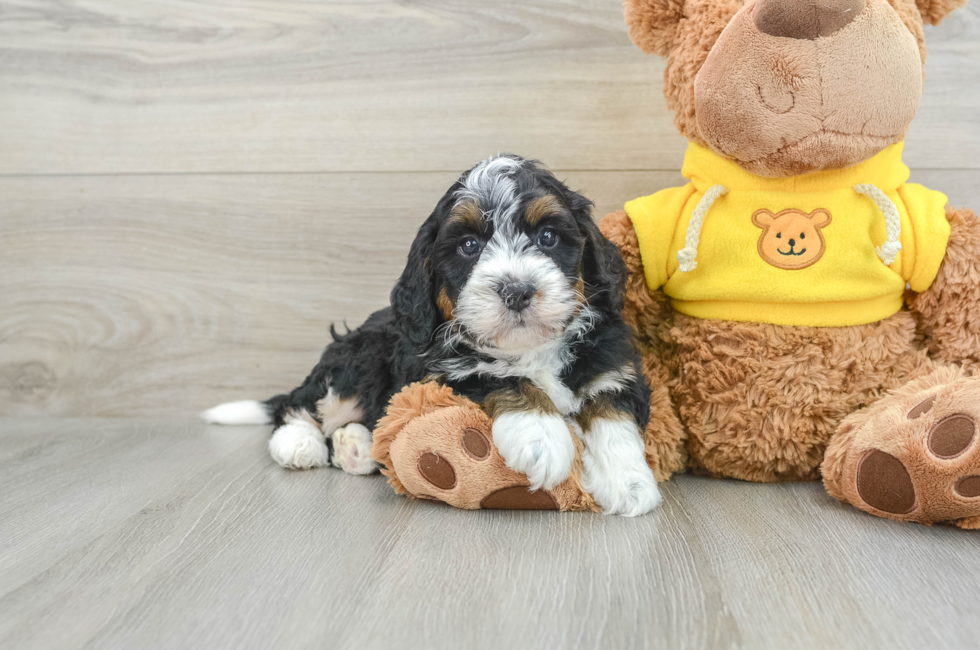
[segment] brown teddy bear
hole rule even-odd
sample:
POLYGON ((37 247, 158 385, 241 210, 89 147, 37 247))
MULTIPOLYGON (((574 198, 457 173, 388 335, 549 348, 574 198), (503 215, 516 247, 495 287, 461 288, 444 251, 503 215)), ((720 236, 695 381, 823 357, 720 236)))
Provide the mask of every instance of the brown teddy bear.
MULTIPOLYGON (((970 210, 950 208, 943 194, 906 182, 910 172, 901 159, 902 141, 921 98, 925 50, 922 22, 935 24, 963 2, 946 0, 827 0, 819 4, 796 0, 626 0, 626 17, 632 40, 644 50, 668 57, 664 90, 680 131, 691 141, 682 171, 690 183, 635 200, 602 220, 601 229, 620 249, 629 270, 624 317, 636 330, 652 392, 650 424, 645 431, 647 458, 659 481, 681 471, 764 482, 822 479, 831 495, 878 516, 925 523, 946 522, 980 529, 980 380, 973 377, 980 348, 980 221, 970 210)), ((444 388, 425 383, 398 394, 375 434, 375 454, 396 490, 465 507, 544 507, 563 510, 597 510, 594 502, 582 491, 578 464, 567 482, 545 495, 526 492, 527 480, 505 468, 494 450, 488 417, 444 388)))
POLYGON ((627 0, 626 17, 632 39, 644 52, 666 55, 665 92, 679 130, 691 141, 682 171, 691 183, 633 201, 603 220, 601 230, 618 245, 631 271, 624 316, 637 328, 653 389, 667 390, 681 424, 660 399, 647 432, 649 457, 659 477, 687 469, 714 476, 765 482, 823 479, 830 494, 877 516, 927 523, 949 521, 965 528, 980 528, 980 380, 970 378, 980 350, 980 220, 969 210, 950 208, 944 195, 910 183, 901 156, 902 141, 920 100, 925 52, 922 22, 935 24, 963 2, 955 0, 748 0, 627 0))

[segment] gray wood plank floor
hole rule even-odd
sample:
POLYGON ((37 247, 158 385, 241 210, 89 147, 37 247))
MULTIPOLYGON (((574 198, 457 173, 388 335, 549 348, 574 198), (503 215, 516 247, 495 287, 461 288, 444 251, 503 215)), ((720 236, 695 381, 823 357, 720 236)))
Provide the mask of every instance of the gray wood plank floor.
POLYGON ((688 648, 977 648, 980 625, 980 536, 955 529, 892 523, 838 504, 816 484, 761 485, 682 476, 666 484, 663 508, 638 520, 579 514, 491 511, 467 512, 396 496, 381 477, 354 477, 333 469, 288 473, 265 454, 267 427, 211 427, 192 421, 6 418, 0 426, 0 647, 22 650, 38 648, 420 648, 574 648, 623 647, 688 648))

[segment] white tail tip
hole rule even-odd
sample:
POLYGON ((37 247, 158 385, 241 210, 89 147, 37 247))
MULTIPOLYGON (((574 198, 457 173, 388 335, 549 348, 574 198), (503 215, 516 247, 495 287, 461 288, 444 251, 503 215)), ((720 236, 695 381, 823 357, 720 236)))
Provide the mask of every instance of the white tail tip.
POLYGON ((213 424, 232 425, 248 425, 271 424, 272 418, 265 404, 259 401, 245 400, 224 403, 203 412, 199 415, 205 422, 213 424))

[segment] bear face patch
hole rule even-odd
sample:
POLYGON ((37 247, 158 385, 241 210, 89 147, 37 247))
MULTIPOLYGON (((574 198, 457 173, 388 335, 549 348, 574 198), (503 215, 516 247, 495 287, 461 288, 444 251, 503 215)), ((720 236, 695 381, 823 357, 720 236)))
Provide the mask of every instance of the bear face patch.
POLYGON ((775 214, 766 209, 757 210, 752 216, 752 223, 763 230, 758 241, 758 254, 769 264, 778 268, 788 270, 797 270, 809 267, 821 259, 826 249, 826 243, 821 229, 831 223, 832 217, 829 211, 821 208, 808 213, 798 209, 787 209, 775 214))

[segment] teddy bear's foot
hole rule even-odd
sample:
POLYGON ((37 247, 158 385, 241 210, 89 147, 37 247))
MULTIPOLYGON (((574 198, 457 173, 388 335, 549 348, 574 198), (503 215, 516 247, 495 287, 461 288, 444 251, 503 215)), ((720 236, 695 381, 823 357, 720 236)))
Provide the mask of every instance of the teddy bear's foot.
POLYGON ((492 421, 482 410, 470 401, 454 395, 450 388, 431 383, 408 386, 393 398, 386 415, 375 430, 372 454, 396 491, 420 498, 439 500, 459 508, 570 510, 599 510, 593 500, 581 487, 580 462, 573 468, 573 476, 549 489, 531 490, 528 476, 508 468, 493 442, 492 421))
POLYGON ((897 520, 926 523, 949 522, 964 528, 980 528, 980 378, 967 377, 959 368, 946 367, 912 382, 866 409, 845 419, 828 448, 822 468, 825 486, 832 495, 872 514, 897 520))

